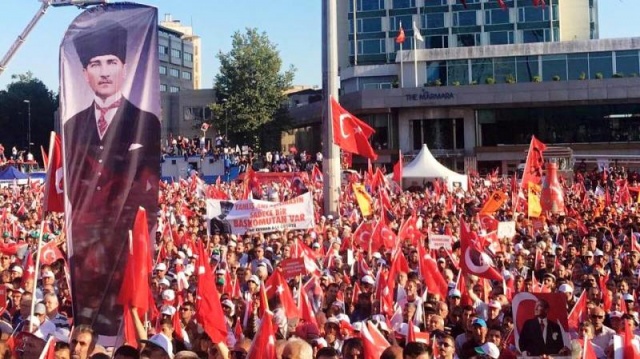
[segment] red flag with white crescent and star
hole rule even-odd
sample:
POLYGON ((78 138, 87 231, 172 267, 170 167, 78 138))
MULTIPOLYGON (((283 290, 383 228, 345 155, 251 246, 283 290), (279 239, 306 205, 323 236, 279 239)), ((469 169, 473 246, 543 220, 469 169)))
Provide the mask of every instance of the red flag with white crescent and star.
POLYGON ((43 210, 47 212, 64 212, 63 176, 62 147, 60 136, 51 131, 49 151, 49 157, 45 185, 43 210))
POLYGON ((371 135, 375 133, 374 129, 347 111, 331 96, 332 123, 333 129, 333 142, 345 151, 357 154, 364 157, 374 160, 378 157, 368 140, 371 135))
POLYGON ((470 230, 462 217, 460 223, 460 240, 462 257, 460 263, 461 270, 466 273, 475 275, 479 277, 502 282, 503 278, 495 267, 493 261, 483 249, 479 247, 479 242, 480 242, 476 233, 470 231, 470 230))
POLYGON ((56 242, 52 240, 41 247, 40 252, 40 263, 46 265, 50 265, 59 259, 64 259, 65 258, 63 254, 56 244, 56 242))

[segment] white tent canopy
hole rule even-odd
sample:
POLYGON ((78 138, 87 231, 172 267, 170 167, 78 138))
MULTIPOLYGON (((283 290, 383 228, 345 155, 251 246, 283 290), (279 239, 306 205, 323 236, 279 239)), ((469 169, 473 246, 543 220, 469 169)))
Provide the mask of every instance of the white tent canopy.
POLYGON ((453 188, 457 186, 462 187, 466 192, 468 189, 468 183, 467 176, 458 173, 449 169, 437 161, 424 143, 422 149, 412 162, 404 166, 403 171, 403 182, 404 182, 410 185, 412 179, 423 179, 430 180, 441 179, 445 181, 449 190, 453 190, 453 188))

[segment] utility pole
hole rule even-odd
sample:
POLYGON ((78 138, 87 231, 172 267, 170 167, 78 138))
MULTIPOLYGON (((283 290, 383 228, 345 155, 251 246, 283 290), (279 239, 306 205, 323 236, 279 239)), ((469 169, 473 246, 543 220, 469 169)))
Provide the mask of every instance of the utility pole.
POLYGON ((331 109, 331 97, 338 99, 337 20, 337 0, 322 0, 322 40, 323 60, 322 64, 323 72, 323 97, 324 101, 323 122, 323 171, 324 179, 323 184, 324 206, 324 214, 338 215, 340 187, 341 185, 340 166, 340 150, 333 142, 332 112, 331 109))
POLYGON ((28 134, 27 132, 28 147, 27 158, 30 153, 31 155, 31 119, 30 100, 25 100, 22 101, 27 104, 28 108, 28 134))

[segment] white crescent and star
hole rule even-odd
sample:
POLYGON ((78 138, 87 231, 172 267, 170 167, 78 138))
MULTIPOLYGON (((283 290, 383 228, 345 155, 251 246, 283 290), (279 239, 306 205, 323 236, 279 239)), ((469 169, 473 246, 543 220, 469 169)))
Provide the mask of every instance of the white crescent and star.
POLYGON ((48 263, 52 263, 55 261, 56 255, 55 257, 55 253, 52 248, 47 248, 42 254, 43 263, 47 264, 48 263))
POLYGON ((468 247, 465 252, 464 258, 467 268, 472 272, 477 274, 481 274, 486 272, 490 268, 491 261, 490 257, 486 254, 482 252, 479 252, 482 265, 479 266, 474 263, 470 257, 470 253, 472 249, 471 247, 468 247))
POLYGON ((57 194, 62 194, 63 192, 63 168, 61 167, 56 170, 55 175, 55 187, 57 194))
POLYGON ((349 114, 341 114, 339 117, 339 121, 341 136, 346 139, 347 138, 349 137, 349 134, 345 134, 344 129, 344 120, 345 118, 349 118, 352 116, 349 114))

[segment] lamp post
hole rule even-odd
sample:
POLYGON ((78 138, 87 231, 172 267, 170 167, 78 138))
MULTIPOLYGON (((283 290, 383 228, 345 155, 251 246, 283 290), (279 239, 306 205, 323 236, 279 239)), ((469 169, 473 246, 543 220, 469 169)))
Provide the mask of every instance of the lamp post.
POLYGON ((28 148, 27 157, 31 152, 31 117, 30 104, 30 100, 26 100, 26 99, 22 101, 27 104, 28 108, 28 132, 27 136, 28 142, 28 148))
POLYGON ((224 108, 225 108, 225 142, 229 141, 228 140, 228 104, 227 106, 228 101, 226 98, 222 100, 224 108))

